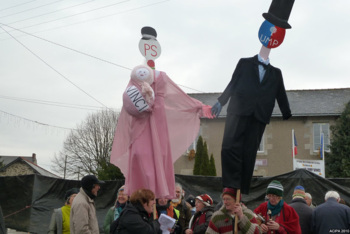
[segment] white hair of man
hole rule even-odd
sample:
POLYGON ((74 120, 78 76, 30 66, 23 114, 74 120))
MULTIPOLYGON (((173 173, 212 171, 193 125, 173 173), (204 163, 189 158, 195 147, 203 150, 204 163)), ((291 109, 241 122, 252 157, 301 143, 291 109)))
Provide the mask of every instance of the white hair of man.
POLYGON ((305 197, 306 196, 310 199, 312 200, 312 197, 310 193, 305 193, 305 197))
POLYGON ((176 198, 172 199, 173 204, 174 203, 177 203, 181 200, 179 199, 183 199, 182 193, 183 195, 183 189, 181 184, 176 182, 175 185, 175 189, 179 188, 180 190, 180 198, 176 198))
POLYGON ((182 190, 183 190, 182 185, 180 183, 176 182, 175 184, 175 188, 178 187, 182 190))
POLYGON ((325 201, 326 201, 330 198, 335 198, 339 203, 340 197, 340 196, 338 192, 334 191, 328 191, 325 196, 325 201))

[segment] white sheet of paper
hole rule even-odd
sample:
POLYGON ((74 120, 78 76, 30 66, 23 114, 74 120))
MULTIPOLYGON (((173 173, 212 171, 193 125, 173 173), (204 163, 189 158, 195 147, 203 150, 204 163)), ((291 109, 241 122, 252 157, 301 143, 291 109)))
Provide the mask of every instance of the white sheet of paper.
POLYGON ((170 216, 163 214, 161 214, 158 220, 158 221, 160 224, 160 229, 161 229, 163 234, 168 234, 171 233, 167 230, 170 228, 170 229, 173 228, 174 225, 176 221, 175 219, 170 217, 170 216))

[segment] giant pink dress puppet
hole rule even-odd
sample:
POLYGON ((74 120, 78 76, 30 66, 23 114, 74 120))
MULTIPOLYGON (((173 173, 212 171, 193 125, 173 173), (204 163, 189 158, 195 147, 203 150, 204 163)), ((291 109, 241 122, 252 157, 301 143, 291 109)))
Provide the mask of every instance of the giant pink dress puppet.
POLYGON ((281 44, 285 35, 285 30, 292 27, 287 23, 295 0, 273 0, 270 6, 268 13, 262 15, 266 19, 262 24, 259 31, 259 40, 263 45, 259 54, 253 57, 240 59, 233 74, 230 82, 212 109, 212 114, 218 117, 222 107, 230 100, 227 110, 226 121, 221 153, 222 165, 222 177, 223 187, 227 187, 235 189, 240 189, 243 194, 248 194, 255 163, 257 151, 267 123, 269 123, 276 100, 282 113, 283 120, 292 117, 291 112, 283 81, 281 70, 271 65, 268 58, 271 48, 275 48, 281 44))
POLYGON ((119 167, 125 176, 125 187, 126 193, 130 195, 134 191, 141 188, 146 188, 152 190, 155 194, 157 198, 167 198, 171 199, 175 197, 175 181, 173 164, 186 150, 196 137, 199 131, 200 117, 212 117, 209 106, 204 105, 199 101, 190 97, 185 93, 168 77, 166 73, 153 70, 148 66, 154 67, 154 59, 160 56, 160 46, 156 38, 156 31, 150 27, 144 27, 141 31, 143 37, 140 41, 140 51, 146 59, 148 65, 141 65, 134 68, 131 73, 131 79, 123 95, 123 105, 118 122, 113 143, 111 158, 111 163, 119 167))

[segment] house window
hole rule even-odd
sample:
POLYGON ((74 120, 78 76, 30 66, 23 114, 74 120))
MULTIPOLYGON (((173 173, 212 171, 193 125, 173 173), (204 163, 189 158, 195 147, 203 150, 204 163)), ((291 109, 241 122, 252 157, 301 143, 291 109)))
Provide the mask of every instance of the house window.
POLYGON ((314 123, 313 126, 313 150, 314 152, 318 152, 320 148, 321 142, 321 133, 323 133, 324 137, 323 142, 324 140, 324 150, 328 152, 330 151, 329 147, 330 143, 329 127, 329 123, 314 123))
POLYGON ((257 152, 259 153, 263 153, 264 151, 264 136, 263 134, 261 141, 257 152))

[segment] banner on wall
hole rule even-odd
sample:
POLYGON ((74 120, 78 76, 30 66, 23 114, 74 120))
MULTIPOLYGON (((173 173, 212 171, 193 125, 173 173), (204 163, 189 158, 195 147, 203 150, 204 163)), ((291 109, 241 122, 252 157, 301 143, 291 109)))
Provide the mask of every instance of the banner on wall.
POLYGON ((325 169, 323 160, 307 160, 295 159, 295 169, 305 169, 318 175, 324 178, 325 178, 325 169))

